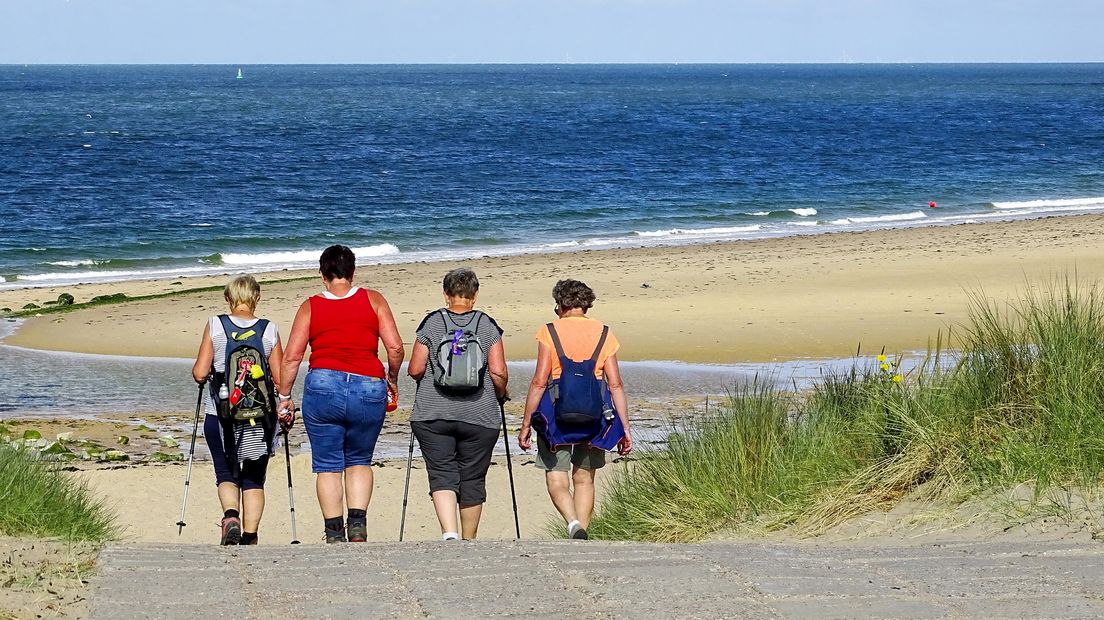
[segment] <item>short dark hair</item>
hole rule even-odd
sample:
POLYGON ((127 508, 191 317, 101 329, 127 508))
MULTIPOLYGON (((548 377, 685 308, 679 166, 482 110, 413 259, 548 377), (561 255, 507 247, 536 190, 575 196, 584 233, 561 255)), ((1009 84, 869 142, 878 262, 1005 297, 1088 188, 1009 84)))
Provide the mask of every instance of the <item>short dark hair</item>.
POLYGON ((465 268, 458 268, 450 271, 444 276, 443 283, 443 290, 445 294, 451 297, 458 297, 466 299, 474 299, 475 295, 479 289, 479 283, 476 274, 471 269, 465 268))
POLYGON ((319 260, 321 274, 326 280, 343 279, 349 280, 353 277, 355 270, 355 256, 351 249, 343 245, 333 245, 324 250, 319 260))
POLYGON ((566 279, 558 281, 553 289, 552 295, 558 307, 563 311, 578 308, 585 311, 593 306, 593 302, 597 299, 592 289, 583 282, 571 279, 566 279))

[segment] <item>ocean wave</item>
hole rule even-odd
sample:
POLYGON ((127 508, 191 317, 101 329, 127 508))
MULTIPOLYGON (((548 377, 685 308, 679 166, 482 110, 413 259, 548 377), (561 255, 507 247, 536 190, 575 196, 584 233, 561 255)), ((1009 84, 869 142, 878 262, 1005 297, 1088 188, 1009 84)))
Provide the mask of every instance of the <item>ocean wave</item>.
POLYGON ((911 213, 886 215, 878 216, 856 217, 844 218, 833 220, 829 223, 835 225, 866 224, 892 222, 911 221, 924 219, 928 217, 923 211, 916 211, 911 213))
MULTIPOLYGON (((276 264, 283 265, 288 265, 316 263, 321 253, 320 249, 294 251, 251 253, 231 253, 221 254, 221 265, 232 265, 255 266, 276 264)), ((358 259, 375 258, 399 254, 399 248, 392 244, 386 243, 377 245, 351 249, 358 259)))
POLYGON ((818 214, 818 210, 814 208, 793 208, 775 211, 758 211, 745 213, 745 215, 751 216, 762 217, 776 215, 781 215, 792 214, 801 217, 810 217, 818 214))
POLYGON ((70 267, 91 266, 104 264, 110 261, 104 261, 92 259, 83 259, 79 260, 72 260, 52 261, 45 264, 62 267, 70 267))
POLYGON ((47 273, 43 274, 18 275, 15 282, 52 283, 71 283, 97 281, 107 281, 127 279, 167 277, 182 275, 209 273, 211 269, 203 267, 184 267, 180 268, 141 270, 116 270, 47 273))
POLYGON ((641 237, 659 237, 682 236, 709 236, 756 232, 760 230, 762 226, 756 225, 751 226, 733 227, 723 227, 700 229, 684 229, 678 228, 650 231, 634 231, 634 235, 641 237))
POLYGON ((1089 198, 1067 199, 1044 199, 1024 201, 998 202, 991 203, 993 208, 1006 210, 1011 209, 1046 209, 1058 207, 1087 207, 1104 208, 1104 197, 1093 197, 1089 198))

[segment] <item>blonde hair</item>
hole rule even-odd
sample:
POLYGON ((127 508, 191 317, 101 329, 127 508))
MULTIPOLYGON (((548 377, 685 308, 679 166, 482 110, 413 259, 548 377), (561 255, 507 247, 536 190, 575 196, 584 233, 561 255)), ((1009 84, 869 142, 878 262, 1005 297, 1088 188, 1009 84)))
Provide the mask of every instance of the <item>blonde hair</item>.
POLYGON ((254 277, 249 275, 241 275, 230 281, 224 288, 224 297, 231 307, 233 308, 243 304, 247 305, 251 311, 255 310, 260 297, 260 287, 254 277))

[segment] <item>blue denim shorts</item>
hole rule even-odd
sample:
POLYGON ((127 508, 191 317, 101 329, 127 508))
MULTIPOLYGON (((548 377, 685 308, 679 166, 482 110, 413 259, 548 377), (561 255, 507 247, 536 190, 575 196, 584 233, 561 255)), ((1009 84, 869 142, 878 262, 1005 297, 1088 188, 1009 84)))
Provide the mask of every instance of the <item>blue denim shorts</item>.
POLYGON ((383 379, 324 369, 311 369, 306 376, 302 408, 302 416, 312 451, 312 468, 315 473, 343 472, 349 466, 371 466, 375 446, 385 419, 386 383, 383 379))

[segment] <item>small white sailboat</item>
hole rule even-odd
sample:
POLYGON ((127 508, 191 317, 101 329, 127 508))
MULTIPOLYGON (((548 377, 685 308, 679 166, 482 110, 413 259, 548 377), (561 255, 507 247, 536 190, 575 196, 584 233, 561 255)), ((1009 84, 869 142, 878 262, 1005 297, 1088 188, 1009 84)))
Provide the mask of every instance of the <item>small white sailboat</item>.
POLYGON ((241 68, 238 68, 236 79, 243 79, 242 71, 241 68))

